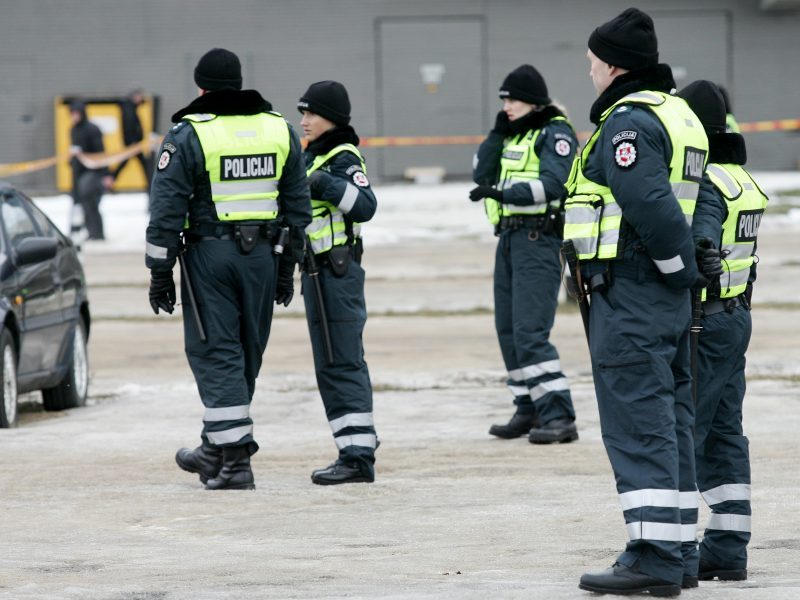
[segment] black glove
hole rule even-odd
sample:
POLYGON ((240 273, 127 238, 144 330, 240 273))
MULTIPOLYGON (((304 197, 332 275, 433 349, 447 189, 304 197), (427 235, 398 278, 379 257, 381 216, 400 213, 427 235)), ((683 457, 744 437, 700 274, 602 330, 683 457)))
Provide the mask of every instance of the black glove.
POLYGON ((698 268, 703 277, 707 280, 708 294, 709 297, 719 297, 719 278, 723 271, 721 263, 721 255, 719 250, 713 247, 713 241, 708 238, 702 238, 696 242, 695 249, 695 255, 698 268))
POLYGON ((293 275, 295 263, 285 257, 281 257, 278 268, 277 277, 277 283, 275 297, 275 303, 287 307, 290 303, 293 297, 294 291, 294 279, 293 275))
POLYGON ((167 272, 155 272, 151 271, 151 279, 149 291, 149 298, 150 304, 155 314, 159 314, 159 308, 167 313, 172 314, 174 310, 174 306, 176 302, 176 291, 171 270, 167 272))
POLYGON ((510 133, 510 122, 507 113, 501 109, 497 114, 494 127, 492 130, 492 132, 506 136, 510 133))
POLYGON ((476 202, 486 198, 491 198, 501 202, 503 197, 503 192, 490 186, 479 185, 471 190, 469 193, 469 197, 471 201, 476 202))
POLYGON ((311 192, 312 196, 321 194, 322 188, 326 186, 328 180, 331 176, 326 172, 319 169, 311 174, 308 178, 309 186, 309 191, 311 192))

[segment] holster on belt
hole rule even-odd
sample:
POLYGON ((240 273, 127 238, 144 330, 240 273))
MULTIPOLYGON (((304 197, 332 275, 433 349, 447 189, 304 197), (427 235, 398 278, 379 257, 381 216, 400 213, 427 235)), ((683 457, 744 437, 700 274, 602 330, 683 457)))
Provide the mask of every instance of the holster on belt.
POLYGON ((246 225, 234 225, 234 238, 237 242, 240 251, 244 254, 249 254, 255 247, 258 244, 261 233, 261 225, 250 224, 246 225))

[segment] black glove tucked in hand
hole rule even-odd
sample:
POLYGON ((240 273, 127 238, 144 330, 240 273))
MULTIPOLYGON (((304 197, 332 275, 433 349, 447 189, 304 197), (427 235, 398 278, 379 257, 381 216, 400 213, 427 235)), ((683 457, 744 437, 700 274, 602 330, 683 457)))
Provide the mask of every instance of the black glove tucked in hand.
POLYGON ((168 313, 173 313, 176 300, 176 291, 171 270, 167 272, 155 272, 151 271, 151 279, 149 291, 149 302, 155 314, 159 314, 159 308, 168 313))
POLYGON ((287 307, 290 303, 293 297, 294 291, 294 279, 293 275, 295 262, 281 256, 279 263, 277 274, 277 284, 275 296, 275 303, 287 307))
POLYGON ((492 198, 498 201, 502 201, 503 196, 503 192, 490 186, 479 185, 471 190, 469 193, 469 197, 471 201, 476 202, 486 198, 492 198))
POLYGON ((501 109, 497 114, 494 127, 491 131, 495 133, 500 134, 506 136, 510 133, 510 122, 507 113, 501 109))
POLYGON ((724 272, 721 263, 721 255, 719 250, 713 247, 713 241, 708 238, 702 238, 695 243, 695 255, 698 268, 704 278, 707 280, 708 294, 710 296, 718 295, 719 291, 719 276, 724 272))

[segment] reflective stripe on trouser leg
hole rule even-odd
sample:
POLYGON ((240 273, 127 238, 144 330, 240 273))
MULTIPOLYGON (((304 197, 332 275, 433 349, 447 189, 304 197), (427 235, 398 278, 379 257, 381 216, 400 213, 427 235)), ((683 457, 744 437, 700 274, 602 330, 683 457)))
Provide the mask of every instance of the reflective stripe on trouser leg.
POLYGON ((703 318, 703 332, 700 338, 698 358, 698 399, 695 438, 698 486, 705 501, 713 511, 699 548, 701 556, 713 563, 736 569, 747 567, 747 546, 751 538, 750 527, 751 504, 750 499, 750 465, 748 441, 743 432, 742 409, 745 390, 745 356, 752 329, 750 312, 744 309, 736 309, 731 313, 723 312, 703 318))
POLYGON ((514 344, 514 331, 512 297, 511 289, 512 283, 512 257, 509 252, 509 232, 503 232, 499 237, 496 251, 494 271, 494 307, 496 331, 501 352, 508 373, 507 386, 513 397, 517 413, 532 414, 536 411, 529 394, 529 390, 519 362, 514 344))
POLYGON ((341 460, 373 464, 376 436, 372 412, 372 391, 368 368, 364 358, 362 334, 366 321, 366 309, 364 297, 364 271, 358 263, 351 262, 343 277, 335 277, 328 266, 322 266, 319 275, 332 343, 334 363, 328 365, 324 356, 322 337, 315 298, 310 289, 307 275, 303 273, 303 295, 314 357, 316 378, 325 410, 341 460))
POLYGON ((688 353, 667 341, 680 340, 690 321, 688 293, 672 290, 657 282, 638 282, 618 276, 605 294, 595 294, 591 307, 590 330, 592 365, 603 439, 614 473, 621 499, 644 490, 666 490, 669 498, 659 503, 646 499, 623 506, 630 541, 617 560, 627 566, 636 566, 644 573, 678 584, 682 581, 684 570, 681 542, 685 535, 681 518, 680 464, 677 431, 675 373, 688 369, 688 353))
POLYGON ((575 415, 567 379, 562 372, 557 349, 548 341, 554 321, 560 280, 560 265, 559 258, 560 240, 554 236, 540 232, 537 239, 531 241, 528 230, 518 230, 509 234, 511 277, 510 288, 514 353, 529 389, 529 393, 542 425, 554 419, 574 419, 575 415))
POLYGON ((275 259, 268 244, 260 244, 248 255, 241 255, 235 242, 221 241, 193 245, 186 254, 198 307, 191 306, 183 280, 181 293, 184 319, 185 351, 206 411, 202 438, 214 445, 247 445, 253 454, 258 447, 253 438, 253 423, 245 409, 250 404, 262 358, 269 336, 275 287, 275 259), (195 307, 199 310, 208 342, 200 342, 194 319, 195 307))

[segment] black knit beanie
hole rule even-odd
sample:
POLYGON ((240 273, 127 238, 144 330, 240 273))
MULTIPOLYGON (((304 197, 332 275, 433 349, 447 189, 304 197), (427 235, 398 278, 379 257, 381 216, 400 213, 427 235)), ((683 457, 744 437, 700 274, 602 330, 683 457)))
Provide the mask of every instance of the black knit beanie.
POLYGON ((596 28, 589 37, 588 47, 599 59, 608 64, 630 70, 658 64, 658 44, 653 22, 650 16, 636 8, 629 8, 613 19, 596 28))
POLYGON ((717 85, 707 80, 698 80, 688 85, 678 92, 678 96, 684 99, 692 110, 698 117, 709 135, 719 133, 724 133, 726 128, 726 116, 724 98, 717 85))
POLYGON ((350 121, 351 104, 345 87, 337 81, 327 80, 311 84, 308 89, 298 102, 297 107, 300 112, 309 111, 325 118, 337 125, 347 125, 350 121))
POLYGON ((197 65, 194 72, 194 80, 199 88, 210 91, 225 90, 242 90, 242 82, 241 64, 236 54, 227 50, 219 48, 214 48, 202 56, 197 65))
POLYGON ((539 105, 548 105, 551 101, 548 95, 547 87, 543 78, 539 72, 531 65, 525 64, 513 70, 504 80, 499 91, 499 97, 519 100, 530 104, 539 105))

